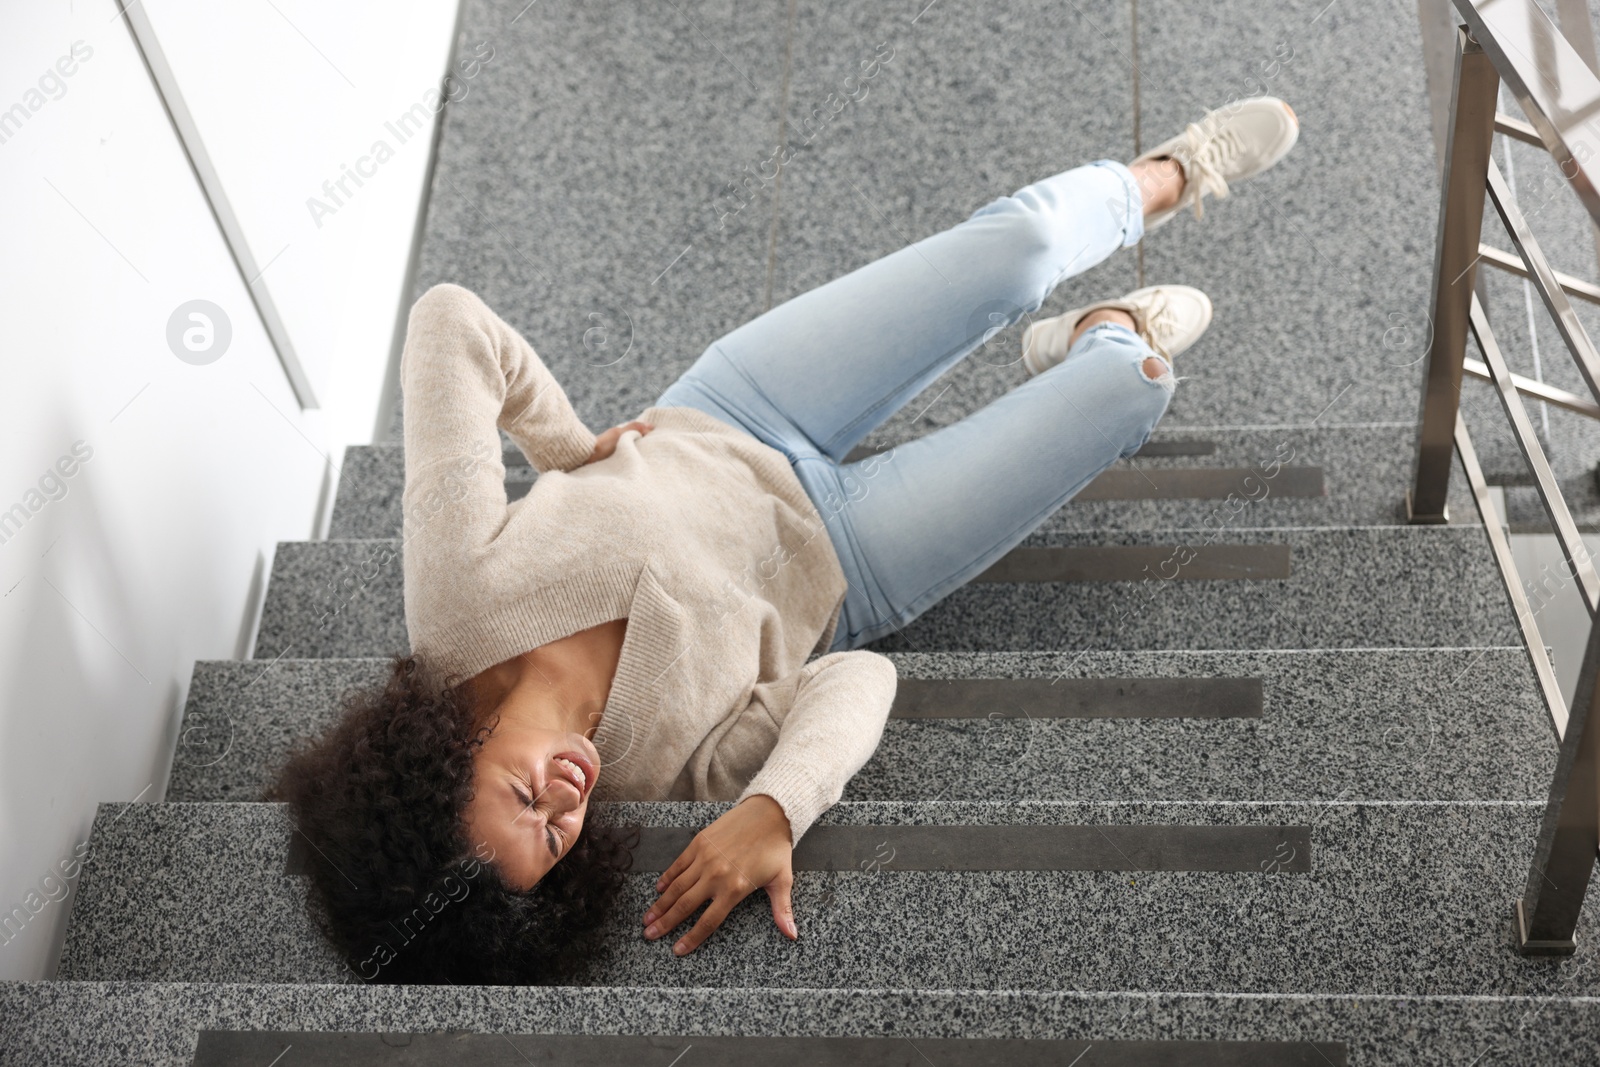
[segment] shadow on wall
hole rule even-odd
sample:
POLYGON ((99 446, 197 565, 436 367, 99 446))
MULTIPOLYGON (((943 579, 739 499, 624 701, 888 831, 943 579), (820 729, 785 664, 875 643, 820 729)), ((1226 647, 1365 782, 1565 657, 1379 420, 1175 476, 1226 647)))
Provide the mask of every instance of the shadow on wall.
POLYGON ((0 973, 18 977, 54 974, 77 882, 89 853, 88 834, 99 801, 154 799, 162 793, 182 684, 151 636, 151 616, 161 606, 142 604, 125 576, 141 574, 140 561, 109 517, 104 486, 110 440, 93 441, 84 436, 82 421, 59 412, 54 422, 64 455, 78 458, 77 470, 43 486, 44 503, 0 545, 0 571, 7 584, 0 621, 0 677, 0 851, 8 860, 0 881, 0 973))

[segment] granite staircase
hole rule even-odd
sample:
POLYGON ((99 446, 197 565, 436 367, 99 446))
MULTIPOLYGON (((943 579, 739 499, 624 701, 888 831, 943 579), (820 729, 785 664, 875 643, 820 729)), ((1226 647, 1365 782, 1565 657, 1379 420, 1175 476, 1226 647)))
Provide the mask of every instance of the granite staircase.
MULTIPOLYGON (((520 1063, 1035 1064, 1437 1064, 1592 1062, 1600 1035, 1593 907, 1570 960, 1523 959, 1510 948, 1510 906, 1523 884, 1555 757, 1548 721, 1475 511, 1458 484, 1448 526, 1404 526, 1403 499, 1414 449, 1418 362, 1389 332, 1423 314, 1434 217, 1433 165, 1414 16, 1384 5, 1184 5, 1172 0, 887 8, 813 2, 564 8, 468 0, 460 51, 492 40, 496 56, 447 116, 418 286, 451 279, 473 288, 530 336, 593 428, 641 411, 718 332, 1054 168, 1129 150, 1230 96, 1271 91, 1296 103, 1305 133, 1283 170, 1063 287, 1040 314, 1150 278, 1204 284, 1219 310, 1162 429, 979 579, 875 647, 896 661, 901 687, 880 749, 796 852, 798 943, 777 936, 758 897, 741 905, 703 948, 681 960, 637 932, 653 875, 723 804, 636 803, 601 806, 594 817, 646 826, 637 866, 602 948, 570 987, 369 986, 319 939, 306 912, 308 856, 280 806, 256 800, 291 742, 331 723, 341 693, 374 680, 405 642, 398 533, 404 456, 394 442, 346 452, 327 539, 277 547, 251 661, 197 663, 163 802, 100 806, 56 981, 3 986, 5 1063, 520 1063), (869 96, 797 148, 781 188, 708 217, 717 177, 761 159, 882 40, 896 47, 869 96), (610 321, 625 357, 583 346, 592 313, 610 321)), ((1022 379, 999 346, 982 349, 864 443, 879 449, 953 421, 1022 379)), ((507 455, 507 495, 518 497, 538 474, 507 455)))

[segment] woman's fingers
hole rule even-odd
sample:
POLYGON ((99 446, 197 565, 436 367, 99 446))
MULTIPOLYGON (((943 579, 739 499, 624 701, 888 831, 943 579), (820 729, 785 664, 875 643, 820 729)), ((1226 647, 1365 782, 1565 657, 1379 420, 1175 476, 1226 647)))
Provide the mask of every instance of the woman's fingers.
POLYGON ((791 939, 797 939, 797 928, 794 920, 791 897, 792 877, 782 876, 765 887, 770 899, 774 920, 779 929, 791 939))
MULTIPOLYGON (((652 940, 674 929, 709 900, 709 905, 691 931, 674 945, 674 954, 681 956, 693 951, 716 930, 745 895, 737 886, 718 879, 702 878, 690 885, 687 874, 673 883, 647 916, 646 938, 652 940)), ((798 934, 792 907, 792 875, 785 874, 766 886, 776 926, 789 938, 797 940, 798 934)))
POLYGON ((637 430, 642 437, 655 429, 652 425, 637 420, 610 428, 596 435, 596 445, 585 463, 599 462, 610 457, 614 452, 618 441, 622 434, 630 430, 637 430))
POLYGON ((663 889, 658 889, 659 897, 648 910, 644 918, 645 925, 653 923, 657 917, 663 916, 666 912, 683 894, 700 880, 699 873, 691 868, 678 875, 663 889))
POLYGON ((694 927, 673 948, 674 955, 685 955, 697 948, 724 920, 741 898, 738 893, 726 892, 713 898, 711 903, 694 927))
POLYGON ((653 939, 674 929, 691 915, 702 904, 712 898, 712 891, 705 881, 699 881, 683 892, 673 904, 656 918, 645 930, 646 939, 653 939))
POLYGON ((692 845, 683 851, 660 877, 656 884, 656 892, 661 893, 681 873, 688 868, 695 858, 696 848, 692 845))

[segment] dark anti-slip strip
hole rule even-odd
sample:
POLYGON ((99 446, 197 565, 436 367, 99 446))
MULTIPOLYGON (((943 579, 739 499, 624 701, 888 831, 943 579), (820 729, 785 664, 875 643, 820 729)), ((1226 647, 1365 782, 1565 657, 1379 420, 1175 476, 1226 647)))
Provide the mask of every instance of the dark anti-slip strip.
MULTIPOLYGON (((1304 826, 1228 825, 1092 825, 869 825, 812 827, 793 852, 794 869, 816 871, 1202 871, 1248 873, 1286 872, 1305 873, 1310 871, 1310 829, 1304 826)), ((694 828, 654 828, 635 855, 636 871, 665 870, 690 842, 694 828)))
MULTIPOLYGON (((1034 824, 1030 825, 824 825, 812 827, 792 853, 795 871, 878 872, 891 871, 1199 871, 1261 874, 1310 872, 1310 827, 1269 825, 1034 824)), ((689 844, 697 828, 643 826, 632 869, 637 873, 663 872, 689 844)), ((294 834, 283 872, 291 876, 306 876, 317 859, 299 834, 294 834)))
POLYGON ((1206 440, 1160 440, 1147 442, 1135 455, 1141 457, 1197 456, 1212 455, 1217 451, 1216 441, 1206 440))
POLYGON ((900 677, 890 717, 907 719, 1016 718, 1261 718, 1264 704, 1263 685, 1259 678, 1206 677, 1110 678, 1006 678, 924 679, 900 677))
POLYGON ((1016 548, 971 580, 975 582, 1093 582, 1187 580, 1269 580, 1290 578, 1290 546, 1286 544, 1225 544, 1194 547, 1179 545, 1148 545, 1016 548))
POLYGON ((1234 496, 1241 500, 1259 501, 1280 498, 1318 498, 1326 496, 1323 470, 1319 467, 1281 467, 1271 479, 1249 468, 1143 468, 1134 469, 1115 468, 1105 471, 1072 498, 1073 502, 1152 500, 1226 500, 1234 496))
POLYGON ((446 1067, 469 1062, 477 1067, 525 1067, 529 1064, 556 1064, 562 1067, 670 1067, 746 1067, 754 1063, 767 1067, 926 1067, 1060 1067, 1079 1062, 1100 1067, 1346 1067, 1348 1051, 1342 1042, 1179 1040, 1093 1040, 1013 1038, 851 1037, 665 1036, 439 1033, 417 1034, 234 1031, 203 1030, 198 1037, 192 1067, 259 1067, 282 1060, 300 1067, 446 1067))

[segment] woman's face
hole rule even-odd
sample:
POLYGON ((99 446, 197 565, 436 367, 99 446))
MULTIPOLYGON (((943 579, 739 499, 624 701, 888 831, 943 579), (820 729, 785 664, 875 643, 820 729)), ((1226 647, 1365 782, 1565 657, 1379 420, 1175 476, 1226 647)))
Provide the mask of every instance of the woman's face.
POLYGON ((594 744, 581 734, 520 724, 513 719, 501 719, 476 754, 474 769, 474 795, 465 812, 466 825, 475 845, 489 845, 494 864, 510 886, 523 891, 532 888, 575 843, 583 824, 589 799, 599 771, 600 759, 594 744))

